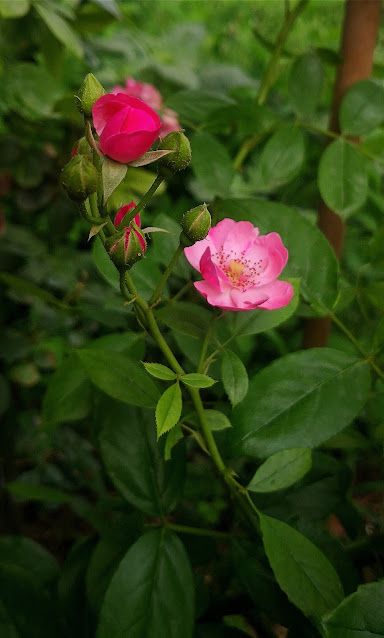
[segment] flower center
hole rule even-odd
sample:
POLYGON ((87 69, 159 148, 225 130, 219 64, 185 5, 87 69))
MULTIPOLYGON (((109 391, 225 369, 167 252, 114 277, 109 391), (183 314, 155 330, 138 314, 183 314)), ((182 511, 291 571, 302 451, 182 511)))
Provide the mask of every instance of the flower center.
POLYGON ((229 262, 229 268, 227 271, 227 275, 229 278, 233 283, 237 283, 243 273, 245 266, 244 264, 239 262, 232 259, 229 262))
POLYGON ((228 253, 222 249, 211 256, 216 263, 229 279, 233 287, 244 291, 256 285, 260 285, 260 275, 265 269, 264 259, 260 259, 255 263, 246 258, 244 250, 240 254, 232 250, 228 253))

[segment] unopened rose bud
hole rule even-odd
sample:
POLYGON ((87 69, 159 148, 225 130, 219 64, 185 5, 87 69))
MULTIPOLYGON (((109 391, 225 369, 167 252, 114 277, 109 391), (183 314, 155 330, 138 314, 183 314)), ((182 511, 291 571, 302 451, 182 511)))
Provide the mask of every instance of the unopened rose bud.
POLYGON ((143 235, 137 227, 134 229, 126 228, 121 232, 107 239, 105 243, 105 247, 112 261, 120 272, 130 267, 142 258, 146 249, 146 243, 143 235))
POLYGON ((86 157, 92 161, 92 150, 86 138, 87 137, 82 137, 76 143, 72 153, 72 157, 75 157, 77 155, 85 155, 86 157))
POLYGON ((92 114, 92 108, 97 99, 106 94, 106 92, 95 76, 91 72, 85 76, 85 77, 77 96, 75 96, 76 103, 78 110, 86 116, 90 117, 92 114))
POLYGON ((99 175, 93 164, 83 155, 77 154, 64 168, 62 172, 61 179, 63 186, 72 200, 79 202, 85 201, 90 195, 97 191, 99 180, 99 175))
POLYGON ((211 226, 211 216, 205 203, 192 209, 185 213, 182 219, 181 224, 183 232, 190 242, 195 242, 203 239, 207 236, 211 226))
POLYGON ((167 176, 172 175, 177 171, 185 169, 189 164, 191 160, 191 149, 189 139, 184 134, 182 130, 177 130, 168 134, 161 143, 158 150, 172 150, 173 152, 166 155, 159 160, 158 170, 160 174, 167 176))

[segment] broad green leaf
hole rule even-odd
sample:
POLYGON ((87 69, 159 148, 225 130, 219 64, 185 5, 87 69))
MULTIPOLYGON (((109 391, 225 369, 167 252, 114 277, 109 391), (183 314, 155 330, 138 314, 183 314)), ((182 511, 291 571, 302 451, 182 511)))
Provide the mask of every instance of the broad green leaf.
POLYGON ((330 143, 321 156, 318 172, 318 184, 321 195, 324 201, 329 208, 340 215, 344 219, 360 208, 365 203, 368 192, 367 163, 365 159, 351 143, 344 139, 339 138, 330 143))
MULTIPOLYGON (((227 416, 221 412, 217 410, 209 409, 204 410, 205 417, 211 430, 213 431, 217 431, 233 427, 227 416)), ((200 423, 196 413, 190 413, 185 418, 186 422, 199 427, 200 423)))
POLYGON ((113 398, 132 405, 143 407, 155 407, 159 396, 159 391, 153 382, 139 364, 118 352, 87 349, 76 350, 77 357, 79 357, 90 380, 101 390, 113 398))
POLYGON ((194 610, 194 581, 188 558, 181 541, 170 531, 163 529, 149 532, 141 537, 129 550, 121 562, 106 593, 97 632, 97 638, 108 638, 122 636, 126 638, 179 638, 192 638, 194 610))
POLYGON ((285 126, 274 133, 268 141, 261 154, 260 161, 260 167, 261 177, 264 185, 269 188, 274 188, 283 184, 292 179, 298 174, 303 164, 305 157, 305 139, 302 130, 295 126, 285 126))
POLYGON ((187 302, 176 302, 157 311, 156 316, 158 319, 172 330, 198 339, 204 338, 212 314, 207 310, 198 305, 187 302))
POLYGON ((233 352, 229 350, 225 350, 223 354, 221 372, 223 384, 226 392, 233 406, 241 402, 247 393, 249 380, 246 369, 240 358, 233 352))
POLYGON ((32 574, 40 583, 42 587, 54 585, 59 573, 59 568, 57 563, 53 556, 42 546, 31 539, 18 535, 12 536, 0 536, 0 564, 5 565, 14 565, 22 568, 32 574))
POLYGON ((65 19, 57 12, 46 5, 35 1, 34 5, 40 16, 48 28, 57 39, 78 58, 83 58, 83 50, 81 42, 76 33, 65 19))
POLYGON ((48 487, 43 485, 37 485, 16 480, 6 484, 6 488, 14 497, 28 501, 39 501, 56 504, 69 503, 73 502, 73 496, 55 488, 48 487))
MULTIPOLYGON (((258 309, 246 312, 228 313, 221 321, 228 324, 231 328, 231 332, 236 334, 236 336, 249 335, 260 333, 277 327, 291 317, 295 312, 297 308, 299 300, 300 279, 292 278, 286 278, 293 285, 294 293, 293 298, 287 305, 282 308, 274 310, 267 310, 258 309)), ((281 278, 284 279, 284 274, 281 278)))
POLYGON ((326 638, 377 638, 384 635, 384 608, 383 604, 384 594, 384 579, 377 582, 361 585, 356 592, 347 597, 341 604, 328 615, 323 620, 326 638))
POLYGON ((170 460, 172 455, 172 451, 174 447, 178 442, 180 440, 184 437, 182 429, 179 425, 177 425, 171 429, 168 434, 166 440, 164 450, 164 460, 166 461, 170 460))
MULTIPOLYGON (((317 300, 325 304, 328 308, 332 307, 337 297, 338 265, 334 252, 320 230, 297 212, 282 204, 250 199, 231 199, 215 202, 212 208, 215 223, 224 218, 229 217, 238 221, 244 220, 251 221, 259 230, 261 234, 267 234, 271 232, 278 232, 289 253, 288 263, 279 277, 283 280, 290 277, 300 277, 300 292, 306 300, 313 302, 317 300)), ((264 321, 268 322, 268 315, 281 311, 267 311, 264 321)), ((247 313, 237 313, 244 316, 245 321, 247 313)), ((240 317, 238 321, 242 321, 244 317, 240 317)))
POLYGON ((109 257, 99 237, 97 237, 93 243, 92 250, 92 256, 95 265, 100 274, 114 290, 120 292, 120 280, 118 271, 109 257))
POLYGON ((8 286, 27 297, 27 301, 29 304, 30 298, 35 298, 58 307, 61 308, 66 308, 66 305, 48 292, 36 285, 28 281, 6 272, 0 272, 0 279, 8 286))
POLYGON ((163 364, 155 363, 142 362, 147 372, 156 378, 163 380, 170 381, 176 379, 176 374, 169 368, 163 364))
POLYGON ((160 436, 174 427, 178 422, 180 418, 182 407, 182 398, 181 391, 178 381, 164 391, 157 404, 155 413, 157 428, 157 437, 160 438, 160 436))
POLYGON ((165 514, 172 510, 178 502, 182 490, 185 465, 184 456, 184 446, 180 445, 175 448, 170 461, 164 462, 164 438, 156 442, 156 427, 153 412, 134 409, 117 402, 108 401, 102 406, 99 417, 102 428, 99 438, 101 453, 106 469, 114 484, 126 500, 141 511, 150 516, 157 516, 165 514))
POLYGON ((372 283, 363 289, 364 294, 369 300, 372 304, 381 310, 384 310, 384 281, 377 281, 379 282, 372 283))
POLYGON ((234 441, 237 449, 243 454, 264 458, 282 450, 304 446, 310 448, 314 448, 342 430, 358 415, 368 397, 371 384, 369 366, 366 361, 360 360, 330 348, 315 348, 287 355, 277 360, 256 374, 250 382, 248 394, 241 404, 234 411, 232 415, 234 441))
POLYGON ((346 135, 353 135, 358 136, 369 132, 379 126, 384 120, 384 86, 368 79, 356 83, 352 85, 344 96, 341 103, 339 113, 339 120, 341 131, 346 135))
POLYGON ((125 177, 127 170, 127 165, 115 161, 105 156, 102 166, 103 197, 104 205, 110 196, 113 192, 119 185, 125 177))
POLYGON ((209 114, 221 107, 234 104, 235 101, 223 94, 197 90, 184 90, 173 94, 167 102, 167 106, 175 110, 178 114, 187 119, 196 122, 202 122, 208 118, 209 114))
POLYGON ((200 132, 194 134, 191 139, 192 159, 191 165, 194 173, 199 182, 212 196, 217 195, 223 196, 229 193, 230 186, 233 176, 233 171, 231 159, 226 148, 211 135, 208 133, 200 132))
POLYGON ((87 349, 103 350, 114 351, 123 353, 129 357, 138 361, 144 356, 145 350, 145 342, 142 334, 135 332, 125 331, 127 332, 114 333, 108 334, 93 340, 86 345, 87 349))
POLYGON ((180 380, 186 385, 191 387, 200 388, 207 388, 212 386, 216 381, 210 377, 204 374, 196 373, 188 373, 190 374, 185 374, 180 377, 180 380))
POLYGON ((304 448, 297 448, 295 449, 283 450, 269 457, 258 469, 248 486, 249 490, 255 492, 272 492, 289 487, 301 479, 311 468, 311 450, 304 448))
POLYGON ((42 416, 44 424, 47 425, 79 420, 85 417, 88 413, 90 407, 91 395, 91 386, 88 378, 82 366, 78 360, 75 353, 66 358, 49 380, 47 390, 44 396, 43 403, 42 416))
POLYGON ((1 17, 6 18, 18 18, 23 16, 27 14, 30 8, 30 0, 0 0, 0 13, 1 17))
POLYGON ((323 614, 337 606, 343 598, 343 588, 336 572, 331 564, 321 551, 304 536, 284 522, 259 513, 265 551, 276 578, 280 586, 292 602, 307 615, 318 616, 323 614))
POLYGON ((311 116, 315 111, 320 101, 322 93, 324 81, 324 71, 322 63, 319 57, 313 50, 300 56, 294 61, 289 75, 288 86, 291 100, 296 110, 300 115, 311 116))
POLYGON ((106 11, 108 12, 116 18, 119 19, 120 17, 120 11, 118 5, 117 5, 115 0, 92 0, 92 2, 100 6, 106 11))

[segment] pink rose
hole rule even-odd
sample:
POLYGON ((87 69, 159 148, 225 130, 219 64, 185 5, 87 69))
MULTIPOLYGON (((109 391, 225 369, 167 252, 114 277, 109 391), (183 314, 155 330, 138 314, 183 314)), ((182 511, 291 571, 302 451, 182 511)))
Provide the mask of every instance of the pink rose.
POLYGON ((126 79, 126 87, 118 86, 114 87, 111 92, 114 93, 122 93, 139 98, 145 102, 149 106, 159 112, 161 118, 163 123, 160 133, 160 138, 162 139, 171 132, 182 128, 178 121, 176 112, 163 106, 162 94, 151 84, 137 82, 132 78, 130 77, 126 79))
POLYGON ((250 222, 244 221, 236 222, 231 219, 224 219, 215 226, 211 228, 206 238, 185 249, 185 255, 192 266, 202 274, 203 281, 194 282, 195 287, 207 300, 210 305, 229 310, 276 309, 288 305, 293 295, 292 284, 277 279, 287 262, 288 252, 277 233, 273 232, 267 235, 259 235, 259 231, 250 222))
POLYGON ((92 112, 94 126, 99 137, 100 150, 106 155, 115 160, 122 163, 127 163, 135 160, 142 156, 150 147, 159 135, 162 123, 156 112, 143 101, 135 97, 131 97, 122 93, 102 95, 93 105, 92 112))
MULTIPOLYGON (((136 204, 132 201, 130 204, 123 207, 118 211, 115 217, 114 222, 114 226, 117 227, 123 222, 124 218, 128 212, 135 208, 136 204)), ((143 252, 144 253, 146 249, 146 243, 142 234, 135 230, 134 231, 138 239, 143 252)), ((124 227, 125 232, 124 236, 125 240, 125 247, 127 246, 128 240, 132 229, 128 226, 124 227)), ((141 228, 141 221, 140 216, 138 213, 133 219, 133 221, 138 228, 141 228)))

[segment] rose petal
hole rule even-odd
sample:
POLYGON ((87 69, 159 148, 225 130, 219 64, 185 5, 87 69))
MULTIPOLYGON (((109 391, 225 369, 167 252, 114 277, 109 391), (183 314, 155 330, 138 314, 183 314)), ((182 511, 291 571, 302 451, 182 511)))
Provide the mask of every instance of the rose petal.
POLYGON ((292 285, 288 282, 282 281, 280 280, 276 280, 266 285, 261 287, 260 286, 260 291, 268 295, 268 300, 259 307, 268 310, 272 310, 280 308, 286 306, 291 300, 293 296, 294 292, 292 285))

